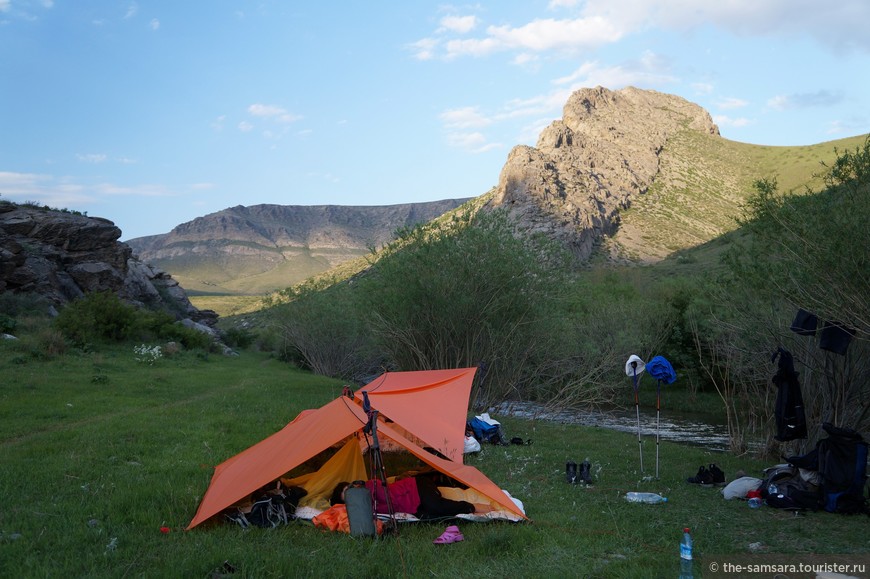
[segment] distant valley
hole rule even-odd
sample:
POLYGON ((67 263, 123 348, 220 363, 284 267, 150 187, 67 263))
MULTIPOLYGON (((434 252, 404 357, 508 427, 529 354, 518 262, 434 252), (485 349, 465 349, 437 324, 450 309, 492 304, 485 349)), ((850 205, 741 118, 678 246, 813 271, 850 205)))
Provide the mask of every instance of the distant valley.
POLYGON ((389 241, 397 230, 430 221, 463 204, 469 199, 450 199, 438 201, 380 206, 297 206, 269 205, 237 206, 204 216, 179 225, 166 234, 135 238, 127 242, 140 259, 172 274, 190 295, 261 295, 293 285, 342 263, 364 255, 389 241))

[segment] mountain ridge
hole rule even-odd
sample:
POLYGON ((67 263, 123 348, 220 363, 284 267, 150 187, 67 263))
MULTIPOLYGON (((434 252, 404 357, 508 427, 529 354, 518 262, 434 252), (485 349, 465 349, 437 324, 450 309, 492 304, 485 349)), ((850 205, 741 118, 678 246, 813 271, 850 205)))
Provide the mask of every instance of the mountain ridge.
POLYGON ((388 242, 396 230, 427 222, 465 203, 469 199, 446 199, 438 201, 384 205, 347 206, 333 205, 287 205, 265 204, 232 207, 177 225, 170 233, 132 239, 127 242, 141 260, 171 272, 190 293, 262 293, 293 284, 345 261, 364 255, 388 242))

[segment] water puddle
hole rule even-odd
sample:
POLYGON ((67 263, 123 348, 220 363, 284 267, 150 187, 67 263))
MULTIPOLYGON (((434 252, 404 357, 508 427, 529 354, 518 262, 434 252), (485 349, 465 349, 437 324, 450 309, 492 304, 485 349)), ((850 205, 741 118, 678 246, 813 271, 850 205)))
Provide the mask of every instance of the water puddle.
MULTIPOLYGON (((635 409, 607 411, 579 411, 575 410, 555 411, 547 410, 542 406, 527 402, 509 402, 496 407, 490 412, 495 419, 499 415, 515 416, 521 418, 551 421, 561 423, 606 428, 636 434, 638 430, 638 421, 635 409)), ((681 413, 677 414, 662 412, 659 417, 658 430, 660 439, 670 441, 700 446, 713 451, 727 451, 729 444, 726 425, 711 423, 708 417, 693 416, 681 413)), ((655 437, 657 429, 656 413, 640 410, 640 432, 642 437, 655 437)))

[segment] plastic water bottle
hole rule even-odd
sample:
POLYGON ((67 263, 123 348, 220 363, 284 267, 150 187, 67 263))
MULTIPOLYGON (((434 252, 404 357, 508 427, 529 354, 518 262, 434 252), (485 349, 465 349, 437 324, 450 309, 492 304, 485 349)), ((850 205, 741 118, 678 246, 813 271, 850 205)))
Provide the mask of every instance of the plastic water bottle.
POLYGON ((762 506, 762 499, 757 497, 753 497, 748 500, 749 507, 754 509, 759 508, 762 506))
POLYGON ((680 579, 692 579, 693 577, 692 565, 693 555, 693 542, 689 528, 683 528, 683 537, 680 544, 680 560, 681 564, 680 579))
POLYGON ((655 504, 667 502, 667 498, 666 498, 654 493, 642 492, 629 492, 625 494, 625 499, 630 502, 637 503, 655 504))

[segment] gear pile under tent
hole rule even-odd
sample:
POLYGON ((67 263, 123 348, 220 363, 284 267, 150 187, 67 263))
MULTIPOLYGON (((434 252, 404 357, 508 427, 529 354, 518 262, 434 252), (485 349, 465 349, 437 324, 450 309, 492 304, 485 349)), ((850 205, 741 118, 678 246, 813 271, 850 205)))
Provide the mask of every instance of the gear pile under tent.
MULTIPOLYGON (((305 490, 295 514, 299 518, 312 518, 329 507, 330 496, 335 486, 342 481, 377 479, 378 472, 368 472, 365 457, 371 453, 370 431, 374 425, 385 455, 402 454, 428 470, 435 471, 452 484, 442 490, 454 498, 488 506, 486 512, 456 515, 471 520, 527 520, 522 504, 476 468, 463 464, 463 456, 468 405, 476 368, 457 369, 384 373, 355 392, 346 389, 344 394, 318 409, 304 410, 281 430, 218 465, 188 530, 208 521, 220 520, 226 511, 251 501, 256 493, 280 482, 287 486, 305 490), (367 398, 371 409, 363 408, 367 398)), ((401 520, 417 520, 410 514, 398 514, 401 520)))

